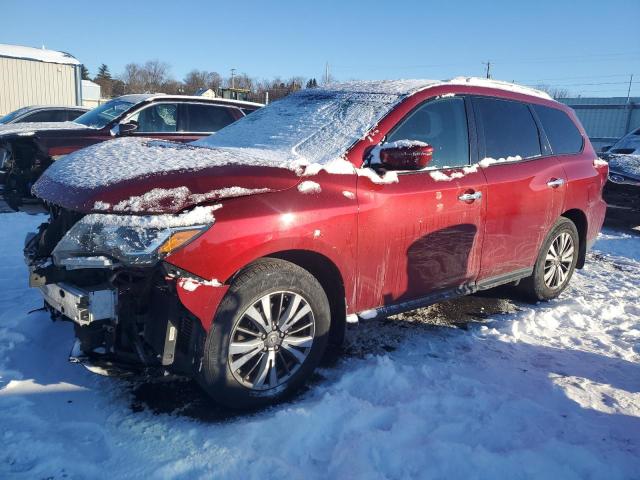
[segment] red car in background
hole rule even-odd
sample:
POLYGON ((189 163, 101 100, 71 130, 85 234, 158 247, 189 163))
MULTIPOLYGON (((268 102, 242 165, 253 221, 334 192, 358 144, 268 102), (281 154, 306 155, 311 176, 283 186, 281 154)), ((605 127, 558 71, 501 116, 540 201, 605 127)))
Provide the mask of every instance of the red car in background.
POLYGON ((212 99, 194 96, 154 94, 123 95, 111 100, 69 121, 46 121, 44 117, 24 123, 0 125, 0 181, 4 186, 3 192, 5 199, 15 209, 30 195, 31 187, 47 167, 54 161, 69 153, 93 144, 122 136, 140 136, 167 139, 183 142, 189 142, 211 134, 262 106, 261 104, 217 98, 212 99))
POLYGON ((49 168, 33 189, 50 207, 51 219, 27 239, 25 253, 31 269, 30 284, 40 288, 51 314, 74 322, 77 339, 74 359, 95 365, 176 373, 194 377, 213 398, 231 407, 252 407, 275 401, 298 389, 316 367, 328 343, 341 343, 347 318, 392 314, 511 282, 536 301, 556 298, 567 286, 575 268, 581 268, 604 220, 605 206, 601 194, 608 168, 598 158, 573 111, 542 93, 516 85, 478 79, 460 78, 445 82, 415 81, 358 82, 302 91, 278 101, 203 140, 187 145, 132 139, 115 140, 72 154, 49 168))

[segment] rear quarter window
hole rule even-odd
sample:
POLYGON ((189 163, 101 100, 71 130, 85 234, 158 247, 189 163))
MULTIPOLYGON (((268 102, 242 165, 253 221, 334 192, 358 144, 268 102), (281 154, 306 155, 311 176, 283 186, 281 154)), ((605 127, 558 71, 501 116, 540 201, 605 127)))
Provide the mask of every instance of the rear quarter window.
POLYGON ((481 127, 484 133, 485 156, 493 158, 506 158, 510 156, 519 156, 523 158, 529 158, 541 155, 541 149, 538 129, 532 114, 527 105, 519 102, 499 99, 479 97, 474 99, 474 104, 481 121, 481 127))
POLYGON ((549 107, 538 105, 532 105, 540 121, 549 141, 553 153, 557 155, 578 153, 582 150, 583 144, 583 139, 580 132, 574 123, 564 111, 549 107))

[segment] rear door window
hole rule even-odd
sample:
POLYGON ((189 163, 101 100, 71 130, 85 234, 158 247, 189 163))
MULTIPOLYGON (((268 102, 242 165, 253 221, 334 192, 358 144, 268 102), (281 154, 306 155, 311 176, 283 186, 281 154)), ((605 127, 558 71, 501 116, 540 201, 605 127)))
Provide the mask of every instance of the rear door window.
POLYGON ((189 132, 194 132, 213 133, 234 122, 235 118, 229 109, 225 107, 217 105, 191 104, 186 104, 182 106, 184 113, 180 125, 180 131, 189 132))
POLYGON ((541 150, 539 134, 535 121, 527 105, 519 102, 498 99, 478 97, 474 99, 474 105, 484 134, 485 156, 497 159, 518 156, 522 158, 529 158, 541 155, 541 150))
POLYGON ((549 107, 538 105, 532 105, 540 121, 548 139, 553 153, 557 155, 578 153, 582 150, 583 140, 581 133, 573 122, 564 111, 549 107))
POLYGON ((64 111, 56 110, 44 110, 32 114, 21 120, 21 122, 57 122, 66 121, 66 116, 64 111))
POLYGON ((177 132, 178 110, 178 106, 174 103, 155 103, 141 110, 129 119, 138 123, 137 133, 150 133, 173 132, 177 132))
POLYGON ((452 167, 469 165, 469 144, 466 111, 463 97, 454 97, 440 100, 430 101, 418 107, 388 135, 386 141, 391 142, 402 140, 417 140, 431 145, 434 149, 433 160, 429 163, 429 167, 452 167))

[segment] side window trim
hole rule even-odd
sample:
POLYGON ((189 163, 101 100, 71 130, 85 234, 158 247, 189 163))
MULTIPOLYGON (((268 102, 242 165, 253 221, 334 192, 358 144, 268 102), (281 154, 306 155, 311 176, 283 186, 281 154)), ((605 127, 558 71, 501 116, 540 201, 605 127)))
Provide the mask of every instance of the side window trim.
POLYGON ((527 104, 529 110, 534 119, 538 130, 538 134, 542 153, 541 157, 545 157, 553 155, 552 149, 548 138, 541 121, 532 105, 531 104, 527 104))
MULTIPOLYGON (((472 165, 475 162, 471 161, 478 155, 477 135, 472 129, 472 124, 475 129, 475 120, 470 117, 468 94, 455 94, 453 98, 462 98, 465 110, 467 133, 467 138, 469 155, 466 166, 472 165)), ((381 145, 387 143, 387 138, 399 128, 419 109, 431 102, 443 100, 442 95, 428 98, 418 104, 403 116, 392 129, 387 132, 381 141, 381 145)), ((425 173, 442 170, 447 170, 464 168, 464 166, 435 167, 419 170, 404 170, 395 172, 399 175, 407 175, 425 173)), ((366 166, 369 166, 370 157, 367 161, 366 166)))

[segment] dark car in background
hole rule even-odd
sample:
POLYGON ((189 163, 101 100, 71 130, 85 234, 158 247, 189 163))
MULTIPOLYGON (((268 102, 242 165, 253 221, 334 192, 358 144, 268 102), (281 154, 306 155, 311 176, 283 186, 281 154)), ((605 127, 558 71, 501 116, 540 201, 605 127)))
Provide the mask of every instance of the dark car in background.
POLYGON ((63 106, 41 105, 34 105, 21 108, 0 117, 0 125, 4 125, 29 122, 61 122, 72 121, 90 110, 90 108, 79 106, 63 106))
POLYGON ((605 188, 605 198, 610 205, 617 206, 624 210, 633 222, 640 222, 640 128, 636 128, 612 145, 604 148, 601 157, 609 163, 609 181, 605 188))
POLYGON ((262 106, 262 104, 217 98, 213 99, 189 96, 156 94, 137 94, 118 97, 85 113, 71 122, 22 123, 0 126, 0 183, 4 184, 3 197, 11 207, 16 209, 26 200, 31 198, 31 187, 47 167, 54 161, 67 154, 91 145, 121 136, 150 137, 181 142, 193 141, 214 133, 262 106))

